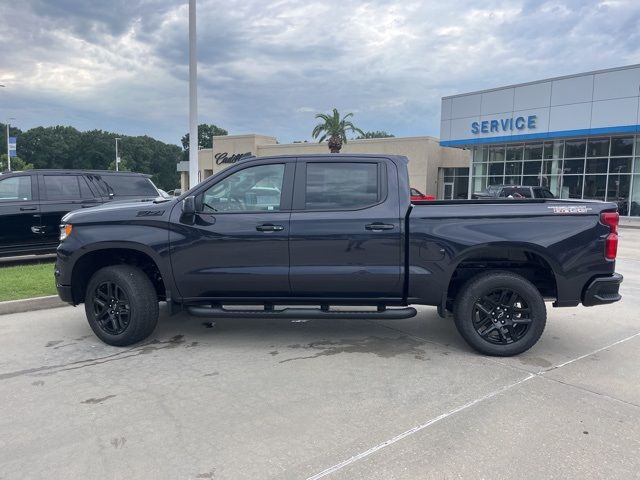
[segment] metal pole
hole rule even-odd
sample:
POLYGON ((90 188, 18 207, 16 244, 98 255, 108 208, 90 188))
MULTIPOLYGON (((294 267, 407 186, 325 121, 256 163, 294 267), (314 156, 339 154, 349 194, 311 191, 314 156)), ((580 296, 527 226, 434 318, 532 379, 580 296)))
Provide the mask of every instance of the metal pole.
POLYGON ((115 138, 115 148, 116 152, 115 169, 117 171, 119 171, 119 164, 118 145, 118 140, 120 140, 120 138, 115 138))
POLYGON ((198 182, 198 174, 199 170, 198 159, 198 143, 197 110, 197 66, 196 43, 196 0, 189 0, 189 188, 194 187, 198 182))
POLYGON ((7 163, 8 161, 7 167, 8 171, 11 171, 10 149, 10 142, 9 138, 10 134, 10 128, 9 121, 7 121, 6 129, 7 141, 7 163))

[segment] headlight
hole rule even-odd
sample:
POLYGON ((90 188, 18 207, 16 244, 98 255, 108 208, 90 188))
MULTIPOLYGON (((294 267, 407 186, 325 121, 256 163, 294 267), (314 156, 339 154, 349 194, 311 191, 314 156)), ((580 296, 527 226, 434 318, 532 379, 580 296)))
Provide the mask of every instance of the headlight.
POLYGON ((62 241, 66 239, 72 232, 73 227, 72 224, 62 224, 64 225, 60 225, 60 235, 59 240, 62 241))

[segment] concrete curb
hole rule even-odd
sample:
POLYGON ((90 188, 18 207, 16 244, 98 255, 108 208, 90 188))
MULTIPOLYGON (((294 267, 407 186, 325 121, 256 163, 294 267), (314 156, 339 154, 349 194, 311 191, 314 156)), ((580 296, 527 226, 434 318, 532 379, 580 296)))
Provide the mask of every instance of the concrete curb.
POLYGON ((39 297, 25 299, 0 302, 0 315, 12 314, 61 307, 69 305, 64 302, 56 295, 51 296, 39 297))

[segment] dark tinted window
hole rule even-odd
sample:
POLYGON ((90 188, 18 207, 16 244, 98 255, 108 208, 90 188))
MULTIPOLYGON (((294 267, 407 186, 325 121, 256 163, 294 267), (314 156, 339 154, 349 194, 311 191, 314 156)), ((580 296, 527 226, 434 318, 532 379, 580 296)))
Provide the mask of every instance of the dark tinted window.
POLYGON ((46 175, 43 177, 44 181, 45 198, 49 200, 77 200, 82 198, 80 189, 79 176, 75 175, 46 175))
POLYGON ((527 188, 519 187, 508 187, 504 188, 500 194, 500 197, 507 197, 511 196, 514 198, 531 198, 531 189, 527 188))
POLYGON ((305 205, 307 209, 320 209, 324 210, 337 209, 347 209, 362 208, 377 203, 379 198, 378 163, 354 163, 343 162, 339 163, 307 163, 306 194, 305 205))
POLYGON ((540 198, 555 198, 555 197, 552 192, 546 189, 541 189, 537 192, 536 197, 540 198))
POLYGON ((148 178, 142 176, 126 175, 103 175, 101 178, 102 182, 106 183, 111 190, 109 193, 113 193, 116 196, 142 196, 153 197, 158 196, 158 192, 152 183, 148 178))
POLYGON ((17 176, 3 179, 0 178, 0 202, 13 201, 19 201, 32 200, 31 181, 31 176, 17 176))

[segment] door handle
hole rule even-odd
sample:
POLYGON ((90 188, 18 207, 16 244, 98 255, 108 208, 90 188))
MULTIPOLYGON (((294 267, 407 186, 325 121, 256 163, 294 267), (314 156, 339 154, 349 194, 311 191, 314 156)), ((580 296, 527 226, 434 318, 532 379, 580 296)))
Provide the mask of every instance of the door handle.
POLYGON ((37 209, 37 207, 33 206, 31 207, 20 207, 20 211, 32 211, 37 209))
POLYGON ((261 224, 256 226, 256 230, 258 231, 267 232, 280 231, 284 230, 284 227, 280 225, 266 224, 261 224))
POLYGON ((391 230, 395 228, 394 225, 390 224, 386 224, 378 222, 373 222, 375 223, 367 224, 365 227, 366 230, 374 231, 391 230))

